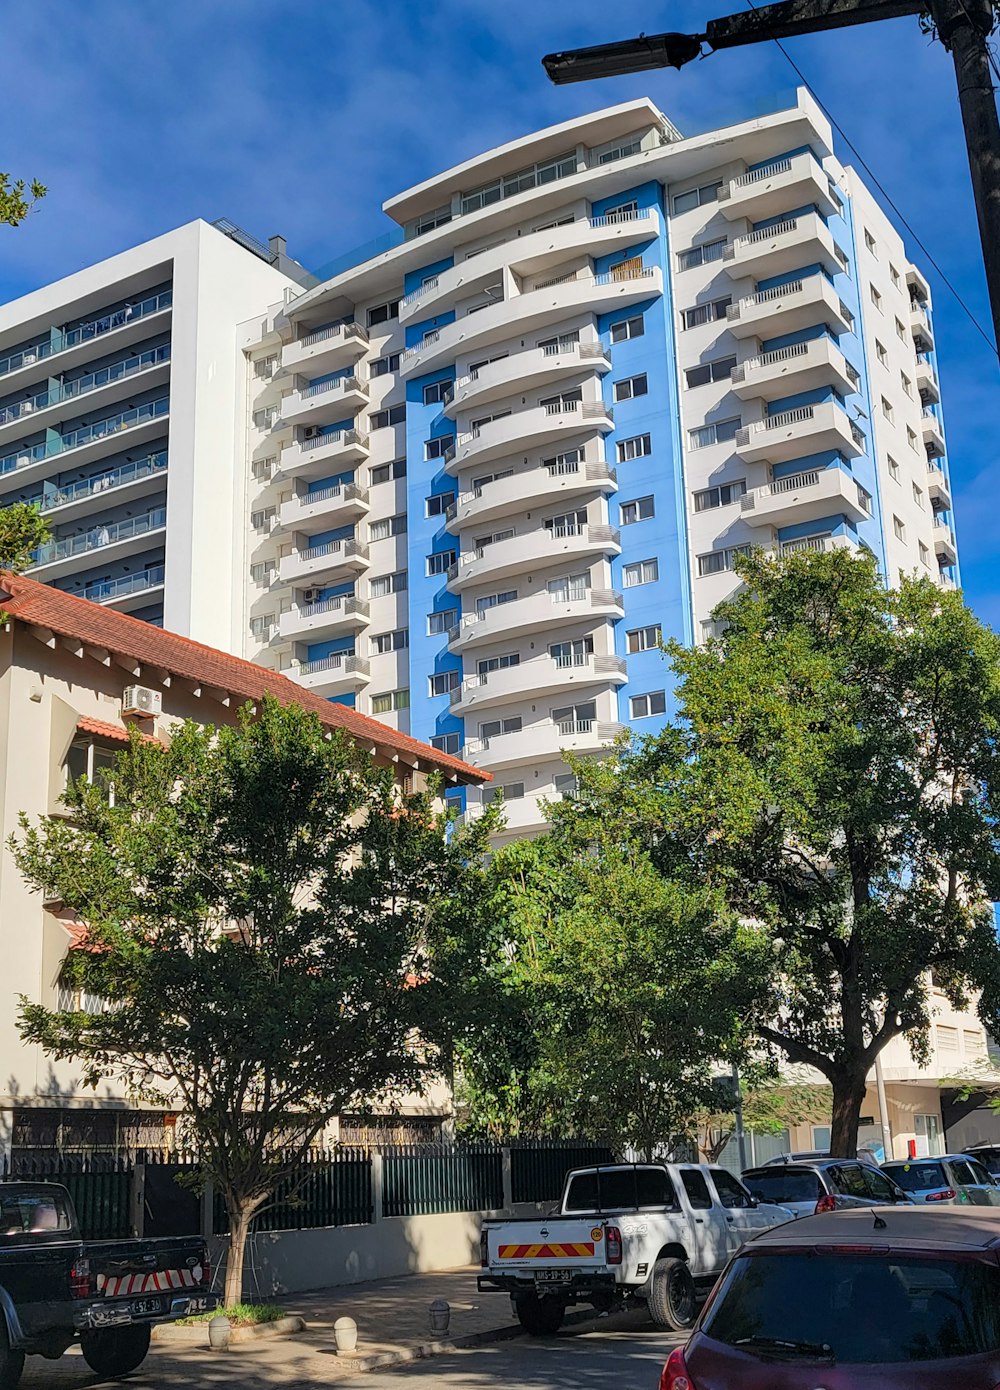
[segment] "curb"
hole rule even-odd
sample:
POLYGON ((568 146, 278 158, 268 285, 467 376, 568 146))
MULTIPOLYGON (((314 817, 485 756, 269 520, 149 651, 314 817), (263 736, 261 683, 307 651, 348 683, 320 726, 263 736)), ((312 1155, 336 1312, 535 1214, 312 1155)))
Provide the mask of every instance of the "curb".
MULTIPOLYGON (((300 1316, 286 1316, 273 1322, 241 1327, 232 1327, 230 1331, 230 1346, 296 1335, 306 1330, 307 1324, 300 1316)), ((159 1324, 152 1329, 152 1341, 163 1345, 191 1346, 202 1347, 208 1345, 208 1322, 193 1325, 159 1324)))

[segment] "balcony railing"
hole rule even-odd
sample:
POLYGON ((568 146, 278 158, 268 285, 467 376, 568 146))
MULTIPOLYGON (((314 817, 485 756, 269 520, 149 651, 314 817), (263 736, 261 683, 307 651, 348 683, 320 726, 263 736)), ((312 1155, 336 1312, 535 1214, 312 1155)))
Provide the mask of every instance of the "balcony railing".
POLYGON ((366 329, 356 322, 346 324, 338 324, 325 327, 308 334, 298 340, 298 346, 307 347, 336 338, 342 337, 346 339, 357 338, 367 344, 369 340, 369 335, 366 329))
POLYGON ((330 381, 313 383, 301 392, 302 399, 313 398, 325 394, 339 391, 344 393, 357 390, 367 395, 367 386, 356 375, 348 374, 330 381))
POLYGON ((96 581, 85 586, 83 590, 83 597, 96 602, 104 602, 163 586, 165 575, 165 566, 159 565, 149 567, 145 571, 111 580, 96 581))
POLYGON ((366 676, 370 675, 370 666, 368 661, 353 654, 338 653, 317 660, 300 662, 299 671, 304 676, 326 671, 339 671, 346 675, 356 674, 366 676))
POLYGON ((321 447, 339 443, 346 445, 357 444, 367 448, 369 440, 368 435, 354 429, 325 432, 310 439, 304 439, 299 442, 302 451, 307 452, 321 447))
POLYGON ((23 448, 0 459, 0 474, 18 470, 48 457, 53 457, 96 440, 134 427, 150 420, 167 416, 169 409, 169 398, 165 397, 158 400, 117 414, 106 419, 70 432, 54 440, 23 448))
POLYGON ((38 508, 45 512, 89 496, 98 495, 165 471, 167 467, 167 450, 150 455, 145 459, 60 487, 47 484, 38 508))
POLYGON ((369 550, 366 544, 350 539, 325 542, 296 552, 300 560, 308 561, 330 555, 342 554, 346 557, 357 557, 368 560, 369 550))
POLYGON ((806 537, 780 542, 778 548, 780 555, 786 555, 803 551, 814 552, 821 552, 828 549, 831 538, 828 534, 818 536, 806 537))
POLYGON ((24 418, 34 412, 92 392, 112 382, 130 377, 170 359, 170 345, 166 344, 126 359, 121 362, 88 374, 70 383, 59 384, 22 402, 0 409, 0 425, 24 418))
POLYGON ((96 526, 86 532, 63 539, 48 541, 32 553, 32 565, 41 565, 102 549, 118 542, 147 534, 152 531, 162 529, 166 523, 166 509, 161 507, 139 516, 96 526))
POLYGON ((296 610, 299 617, 303 619, 341 611, 346 616, 356 615, 366 617, 370 616, 370 607, 367 601, 352 595, 341 595, 312 603, 299 605, 296 610))
POLYGON ((367 504, 369 500, 369 491, 356 483, 334 485, 312 492, 300 495, 294 499, 303 507, 319 502, 341 498, 345 500, 356 500, 367 504))
POLYGON ((791 170, 792 163, 790 158, 781 158, 758 168, 747 172, 732 181, 734 187, 744 187, 791 170))
POLYGON ((798 226, 798 220, 793 218, 771 226, 756 230, 742 237, 737 238, 733 243, 724 248, 721 259, 725 262, 733 261, 743 247, 771 241, 781 236, 794 232, 798 226))
POLYGON ((172 303, 172 291, 168 290, 135 304, 80 325, 72 330, 53 332, 51 338, 31 347, 23 349, 0 360, 0 377, 52 356, 136 320, 170 307, 172 303))

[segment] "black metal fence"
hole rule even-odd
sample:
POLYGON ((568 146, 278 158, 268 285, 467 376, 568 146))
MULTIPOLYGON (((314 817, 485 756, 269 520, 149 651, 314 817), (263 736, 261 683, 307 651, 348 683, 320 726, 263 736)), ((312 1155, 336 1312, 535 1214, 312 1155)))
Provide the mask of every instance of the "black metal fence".
POLYGON ((568 1141, 536 1141, 510 1145, 511 1157, 511 1199, 515 1203, 555 1201, 561 1197, 566 1174, 570 1169, 613 1162, 614 1156, 609 1148, 572 1140, 568 1141))
POLYGON ((498 1209, 503 1206, 503 1150, 496 1144, 467 1144, 463 1145, 414 1145, 383 1149, 383 1214, 387 1217, 498 1209))
MULTIPOLYGON (((255 1231, 298 1230, 371 1223, 374 1216, 371 1156, 367 1150, 358 1148, 339 1148, 329 1151, 313 1151, 300 1163, 295 1171, 278 1185, 273 1199, 252 1224, 255 1231)), ((214 1203, 213 1230, 216 1235, 228 1234, 229 1223, 224 1201, 217 1192, 214 1203)))
POLYGON ((57 1182, 67 1187, 76 1208, 83 1238, 93 1240, 124 1238, 133 1234, 132 1207, 133 1165, 114 1156, 91 1155, 15 1156, 4 1160, 2 1174, 3 1180, 57 1182))

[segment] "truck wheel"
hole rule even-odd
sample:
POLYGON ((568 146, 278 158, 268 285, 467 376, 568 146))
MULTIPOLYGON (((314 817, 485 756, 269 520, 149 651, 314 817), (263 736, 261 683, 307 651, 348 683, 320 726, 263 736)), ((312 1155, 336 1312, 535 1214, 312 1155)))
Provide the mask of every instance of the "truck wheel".
POLYGON ((696 1294, 694 1282, 687 1264, 679 1258, 665 1257, 657 1260, 654 1265, 647 1298, 648 1308, 654 1325, 662 1330, 682 1331, 691 1327, 696 1317, 696 1294))
POLYGON ((516 1303, 516 1313, 521 1326, 532 1336, 552 1335, 558 1331, 562 1324, 565 1312, 565 1306, 562 1301, 554 1297, 540 1297, 534 1293, 517 1298, 516 1303))
POLYGON ((149 1326, 133 1325, 123 1327, 84 1332, 81 1336, 81 1348, 83 1356, 90 1368, 98 1375, 113 1378, 124 1376, 135 1370, 142 1364, 149 1350, 151 1333, 149 1326))
POLYGON ((8 1334, 4 1319, 0 1314, 0 1390, 15 1390, 20 1381, 24 1367, 25 1355, 23 1351, 10 1349, 8 1334))

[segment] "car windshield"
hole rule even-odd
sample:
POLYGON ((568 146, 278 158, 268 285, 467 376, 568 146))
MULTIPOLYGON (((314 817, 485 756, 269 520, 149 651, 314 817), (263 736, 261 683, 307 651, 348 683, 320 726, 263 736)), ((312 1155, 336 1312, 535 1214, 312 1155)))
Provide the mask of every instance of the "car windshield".
POLYGON ((671 1180, 664 1169, 653 1167, 618 1168, 598 1169, 573 1176, 565 1201, 565 1212, 615 1212, 645 1208, 672 1208, 677 1205, 671 1180))
POLYGON ((761 1356, 778 1355, 823 1361, 823 1356, 791 1350, 796 1344, 829 1349, 824 1364, 882 1364, 929 1361, 982 1354, 1000 1349, 1000 1268, 983 1263, 935 1257, 904 1257, 878 1253, 776 1252, 736 1258, 701 1329, 712 1340, 757 1351, 761 1356))
POLYGON ((911 1164, 887 1165, 883 1170, 889 1178, 906 1192, 911 1192, 930 1189, 947 1189, 950 1185, 941 1165, 937 1163, 916 1163, 911 1164))
POLYGON ((744 1175, 742 1181, 754 1197, 763 1202, 780 1204, 792 1202, 815 1202, 822 1194, 819 1177, 814 1170, 792 1170, 776 1167, 744 1175))

